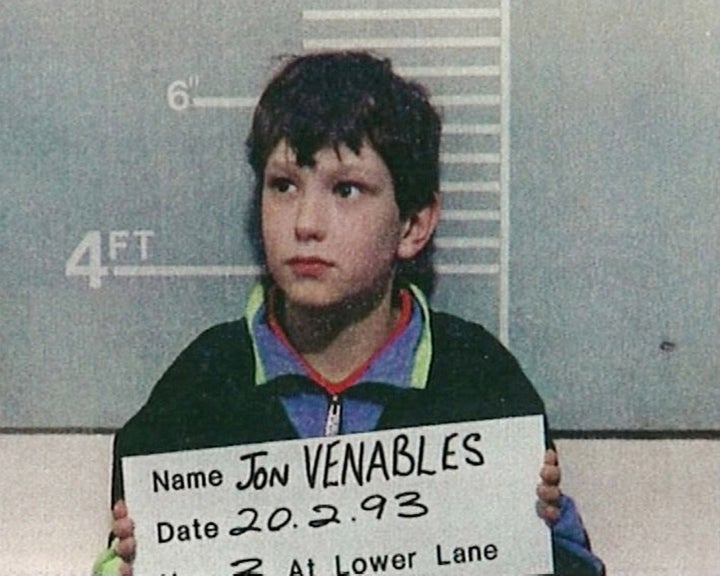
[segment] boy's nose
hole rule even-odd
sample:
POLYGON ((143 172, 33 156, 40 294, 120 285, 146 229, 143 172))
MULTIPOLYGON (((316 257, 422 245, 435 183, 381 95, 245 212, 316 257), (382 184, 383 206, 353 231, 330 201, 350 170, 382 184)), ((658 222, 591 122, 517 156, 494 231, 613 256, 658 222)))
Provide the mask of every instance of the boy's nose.
POLYGON ((326 232, 326 226, 329 214, 329 208, 323 201, 323 195, 312 191, 305 191, 298 197, 295 225, 295 234, 297 239, 301 241, 316 240, 320 240, 324 239, 326 232))

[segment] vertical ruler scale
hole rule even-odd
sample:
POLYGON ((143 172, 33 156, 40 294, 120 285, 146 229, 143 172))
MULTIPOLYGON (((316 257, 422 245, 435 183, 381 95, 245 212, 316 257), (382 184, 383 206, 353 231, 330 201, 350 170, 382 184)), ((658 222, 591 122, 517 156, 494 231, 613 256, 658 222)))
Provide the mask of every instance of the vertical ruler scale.
POLYGON ((396 2, 377 2, 374 9, 359 9, 357 2, 345 3, 346 8, 337 8, 338 4, 323 0, 307 0, 303 12, 303 49, 310 51, 336 49, 371 49, 389 56, 399 74, 421 81, 430 89, 433 101, 442 111, 444 123, 441 159, 442 165, 443 220, 437 235, 435 261, 437 272, 443 276, 483 276, 493 281, 497 306, 498 336, 506 344, 508 339, 509 174, 509 0, 489 0, 467 3, 465 7, 447 8, 442 6, 418 8, 398 8, 396 2))
POLYGON ((499 289, 499 339, 504 345, 509 345, 509 241, 510 223, 509 219, 510 201, 510 56, 510 0, 501 0, 501 120, 501 135, 500 139, 501 153, 500 181, 501 215, 501 230, 499 289))

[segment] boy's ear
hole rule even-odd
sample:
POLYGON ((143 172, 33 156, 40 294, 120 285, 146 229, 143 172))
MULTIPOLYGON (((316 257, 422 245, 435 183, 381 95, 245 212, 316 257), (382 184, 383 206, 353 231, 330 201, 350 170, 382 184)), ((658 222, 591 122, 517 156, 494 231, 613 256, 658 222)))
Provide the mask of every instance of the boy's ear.
POLYGON ((432 202, 419 210, 409 215, 403 225, 403 233, 397 251, 397 257, 401 259, 412 259, 422 250, 429 241, 438 224, 440 215, 440 202, 439 195, 435 192, 432 202))

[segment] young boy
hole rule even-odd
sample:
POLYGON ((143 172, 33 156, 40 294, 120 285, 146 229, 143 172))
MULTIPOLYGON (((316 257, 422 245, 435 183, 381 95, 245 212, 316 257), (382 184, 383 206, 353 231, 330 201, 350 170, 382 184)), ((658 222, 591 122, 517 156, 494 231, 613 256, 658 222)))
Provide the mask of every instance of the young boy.
MULTIPOLYGON (((388 61, 355 52, 314 54, 293 59, 268 85, 257 106, 247 143, 249 160, 255 174, 263 257, 268 277, 251 292, 244 319, 213 327, 191 344, 164 374, 145 405, 115 437, 112 493, 115 542, 95 571, 102 574, 130 574, 135 548, 131 521, 123 501, 123 480, 120 460, 124 456, 470 420, 544 414, 543 403, 510 354, 481 327, 429 309, 423 293, 410 281, 420 271, 439 218, 439 161, 440 121, 423 88, 394 74, 388 61)), ((552 525, 557 574, 601 574, 603 564, 592 555, 571 500, 560 494, 557 458, 549 449, 540 473, 538 514, 552 525)))

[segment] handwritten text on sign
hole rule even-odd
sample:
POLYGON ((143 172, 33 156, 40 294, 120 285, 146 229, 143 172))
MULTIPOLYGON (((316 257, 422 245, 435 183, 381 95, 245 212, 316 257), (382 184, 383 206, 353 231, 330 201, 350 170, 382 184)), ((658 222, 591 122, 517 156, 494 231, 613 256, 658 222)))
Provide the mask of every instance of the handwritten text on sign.
POLYGON ((141 576, 238 576, 242 575, 295 576, 451 575, 538 574, 553 571, 549 531, 535 513, 535 488, 544 450, 543 422, 540 416, 432 426, 308 440, 298 440, 123 458, 126 498, 136 526, 138 549, 133 572, 141 576))

